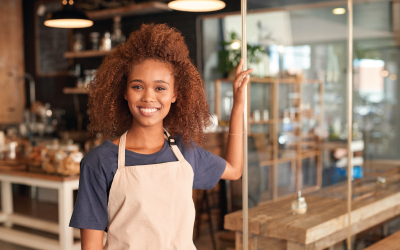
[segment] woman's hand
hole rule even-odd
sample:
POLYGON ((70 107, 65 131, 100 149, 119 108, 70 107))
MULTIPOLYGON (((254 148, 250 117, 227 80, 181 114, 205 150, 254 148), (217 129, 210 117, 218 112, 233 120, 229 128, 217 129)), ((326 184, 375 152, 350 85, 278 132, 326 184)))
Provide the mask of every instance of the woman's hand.
POLYGON ((233 105, 234 109, 236 105, 238 108, 243 108, 245 103, 246 98, 245 94, 245 90, 250 79, 250 75, 249 74, 255 70, 253 69, 249 69, 245 71, 242 72, 243 64, 244 61, 242 57, 236 71, 235 80, 233 83, 233 94, 234 100, 233 105))

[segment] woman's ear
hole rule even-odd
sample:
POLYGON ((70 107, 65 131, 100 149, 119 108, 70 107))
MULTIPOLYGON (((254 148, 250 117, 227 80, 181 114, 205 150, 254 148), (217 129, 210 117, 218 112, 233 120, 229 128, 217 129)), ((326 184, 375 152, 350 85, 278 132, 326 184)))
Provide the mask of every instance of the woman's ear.
POLYGON ((178 96, 178 95, 177 91, 174 91, 174 95, 172 99, 172 102, 170 103, 175 103, 178 96))
POLYGON ((127 96, 125 92, 124 96, 125 100, 127 100, 127 96))

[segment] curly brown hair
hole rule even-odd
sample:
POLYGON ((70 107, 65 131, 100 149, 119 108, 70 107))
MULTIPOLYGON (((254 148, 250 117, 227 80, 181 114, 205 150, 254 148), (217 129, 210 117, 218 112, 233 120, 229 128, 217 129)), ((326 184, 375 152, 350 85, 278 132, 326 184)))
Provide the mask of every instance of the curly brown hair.
POLYGON ((165 24, 143 24, 140 29, 132 32, 126 43, 117 46, 114 51, 107 56, 99 67, 93 80, 89 85, 89 97, 88 106, 90 111, 89 118, 90 122, 88 129, 93 133, 101 133, 106 137, 120 134, 129 129, 132 124, 133 119, 127 103, 124 98, 127 84, 127 77, 134 66, 148 59, 153 59, 168 63, 172 66, 175 80, 175 89, 179 95, 176 102, 172 104, 168 115, 164 118, 163 125, 172 136, 181 135, 185 146, 192 140, 201 145, 204 136, 203 127, 210 125, 210 114, 208 105, 206 100, 204 84, 199 73, 189 57, 189 51, 181 33, 165 24))

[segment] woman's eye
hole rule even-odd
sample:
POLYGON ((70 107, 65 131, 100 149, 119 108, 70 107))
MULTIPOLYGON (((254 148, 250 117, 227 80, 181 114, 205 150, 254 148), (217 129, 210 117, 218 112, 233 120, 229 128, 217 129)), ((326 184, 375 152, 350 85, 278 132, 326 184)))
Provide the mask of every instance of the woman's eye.
POLYGON ((142 86, 134 85, 136 86, 132 86, 131 88, 136 89, 142 89, 142 86))
POLYGON ((157 87, 156 90, 165 90, 165 88, 163 87, 157 87))

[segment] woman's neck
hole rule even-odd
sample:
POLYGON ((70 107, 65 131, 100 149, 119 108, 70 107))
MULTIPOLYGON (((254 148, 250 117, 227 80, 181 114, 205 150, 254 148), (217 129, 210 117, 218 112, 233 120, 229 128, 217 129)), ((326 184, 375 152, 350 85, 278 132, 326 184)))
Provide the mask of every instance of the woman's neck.
POLYGON ((141 127, 133 125, 128 131, 126 137, 126 149, 137 153, 144 154, 151 154, 155 153, 159 151, 163 148, 164 144, 164 132, 162 126, 158 127, 141 127))

